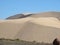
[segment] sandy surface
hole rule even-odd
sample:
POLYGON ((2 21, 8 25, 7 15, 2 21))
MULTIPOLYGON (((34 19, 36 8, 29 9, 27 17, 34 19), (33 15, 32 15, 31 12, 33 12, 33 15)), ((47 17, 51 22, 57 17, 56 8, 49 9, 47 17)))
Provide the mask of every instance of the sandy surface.
MULTIPOLYGON (((39 17, 38 15, 35 15, 36 17, 33 17, 34 15, 26 18, 22 18, 22 19, 14 19, 14 20, 0 20, 0 38, 18 38, 23 40, 27 40, 27 41, 34 41, 34 40, 40 42, 47 42, 50 43, 57 37, 59 38, 60 37, 60 20, 57 17, 50 16, 50 17, 42 17, 41 16, 39 17), (36 17, 38 17, 36 18, 36 17)), ((52 13, 48 13, 52 15, 54 15, 52 13)), ((58 13, 57 13, 58 14, 58 13)), ((46 15, 46 14, 45 15, 46 15)))

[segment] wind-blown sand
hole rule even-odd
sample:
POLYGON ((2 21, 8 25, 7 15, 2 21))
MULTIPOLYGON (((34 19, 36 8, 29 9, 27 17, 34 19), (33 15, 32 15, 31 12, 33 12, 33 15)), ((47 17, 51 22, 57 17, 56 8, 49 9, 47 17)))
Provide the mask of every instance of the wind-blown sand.
POLYGON ((13 19, 9 20, 11 19, 8 20, 0 20, 0 38, 10 38, 14 39, 17 38, 28 41, 35 41, 42 42, 46 42, 51 43, 57 36, 59 39, 60 35, 60 20, 58 19, 60 19, 59 15, 60 17, 60 12, 47 12, 43 13, 40 13, 26 17, 27 18, 13 19))

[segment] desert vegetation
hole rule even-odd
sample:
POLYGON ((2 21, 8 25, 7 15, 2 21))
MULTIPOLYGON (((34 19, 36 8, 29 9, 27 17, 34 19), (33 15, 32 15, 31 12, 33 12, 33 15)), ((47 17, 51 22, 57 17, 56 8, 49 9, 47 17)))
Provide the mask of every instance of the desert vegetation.
POLYGON ((26 41, 18 39, 10 39, 0 38, 0 45, 52 45, 52 43, 47 43, 41 42, 31 41, 33 42, 27 41, 26 41))

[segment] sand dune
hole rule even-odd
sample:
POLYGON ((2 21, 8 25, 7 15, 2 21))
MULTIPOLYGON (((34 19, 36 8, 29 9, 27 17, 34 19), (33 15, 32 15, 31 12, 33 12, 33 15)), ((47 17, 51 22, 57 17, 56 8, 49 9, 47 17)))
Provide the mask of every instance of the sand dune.
POLYGON ((33 17, 37 18, 44 17, 54 17, 60 20, 60 12, 46 12, 42 13, 38 13, 34 15, 30 16, 33 17))
POLYGON ((46 42, 50 43, 55 39, 53 38, 60 37, 60 20, 58 19, 60 19, 59 15, 60 17, 60 12, 44 12, 46 13, 41 13, 33 14, 30 16, 22 18, 18 18, 19 16, 17 18, 19 19, 14 19, 13 21, 13 18, 8 20, 7 19, 5 20, 0 20, 0 38, 14 38, 12 39, 17 38, 28 41, 35 41, 33 40, 40 42, 46 42))
POLYGON ((49 27, 49 26, 38 25, 30 22, 25 24, 26 26, 23 26, 23 28, 21 29, 22 31, 21 32, 19 31, 16 36, 14 37, 19 38, 24 40, 27 40, 28 41, 48 42, 49 43, 49 42, 52 42, 54 39, 55 38, 57 37, 60 36, 59 32, 60 33, 60 29, 59 28, 49 27), (26 27, 27 26, 27 27, 26 27))

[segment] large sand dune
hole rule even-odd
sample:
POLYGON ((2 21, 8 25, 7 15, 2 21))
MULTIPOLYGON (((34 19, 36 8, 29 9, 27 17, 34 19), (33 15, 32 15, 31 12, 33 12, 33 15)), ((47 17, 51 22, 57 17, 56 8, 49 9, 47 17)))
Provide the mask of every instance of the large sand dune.
POLYGON ((16 38, 17 38, 28 41, 35 41, 42 42, 46 42, 51 43, 57 36, 59 39, 60 35, 60 20, 58 19, 60 19, 59 15, 60 17, 60 12, 44 12, 46 13, 41 13, 33 14, 30 16, 22 18, 18 18, 13 20, 13 17, 11 20, 9 17, 9 20, 0 20, 0 38, 13 38, 11 39, 16 38))

